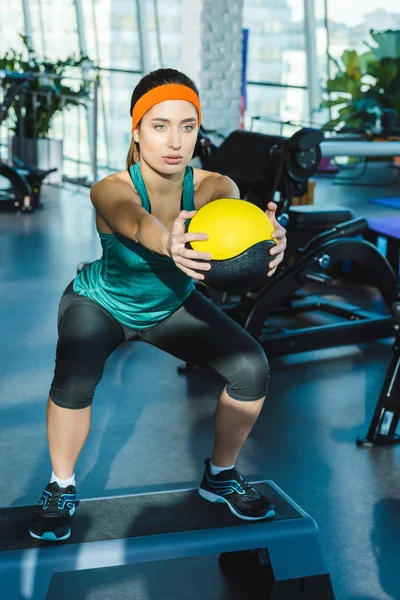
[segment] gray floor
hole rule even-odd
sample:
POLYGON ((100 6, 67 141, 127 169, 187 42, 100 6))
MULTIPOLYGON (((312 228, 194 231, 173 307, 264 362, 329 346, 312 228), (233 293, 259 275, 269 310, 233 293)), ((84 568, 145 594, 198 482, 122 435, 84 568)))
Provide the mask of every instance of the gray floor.
MULTIPOLYGON (((400 598, 400 572, 397 564, 400 548, 400 447, 363 450, 356 448, 355 437, 365 433, 390 360, 391 344, 388 340, 357 347, 345 347, 284 357, 273 361, 269 400, 242 451, 236 466, 251 480, 272 479, 317 520, 328 567, 339 600, 384 600, 400 598)), ((46 439, 45 406, 54 366, 57 304, 63 290, 75 274, 77 262, 97 258, 100 249, 87 190, 46 188, 43 194, 44 209, 33 215, 0 214, 0 471, 1 477, 0 506, 36 503, 51 471, 46 439)), ((79 497, 86 498, 197 486, 203 469, 203 459, 211 454, 213 438, 213 414, 223 383, 212 373, 194 373, 188 377, 177 375, 178 360, 144 344, 124 344, 110 358, 95 398, 92 429, 76 469, 79 497)), ((317 180, 316 202, 351 206, 358 215, 400 215, 399 211, 368 203, 369 197, 400 197, 400 188, 358 188, 332 185, 330 180, 317 180)))

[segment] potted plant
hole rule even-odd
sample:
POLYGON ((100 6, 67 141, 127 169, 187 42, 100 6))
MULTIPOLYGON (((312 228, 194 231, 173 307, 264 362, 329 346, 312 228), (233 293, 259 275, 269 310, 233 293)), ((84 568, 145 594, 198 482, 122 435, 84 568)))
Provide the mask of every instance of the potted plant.
POLYGON ((360 55, 354 50, 347 50, 343 52, 340 62, 331 57, 337 68, 336 77, 327 81, 324 100, 320 107, 331 109, 335 106, 338 110, 338 115, 333 117, 325 124, 323 128, 343 132, 350 129, 355 129, 363 131, 374 130, 376 122, 382 116, 384 109, 391 109, 397 112, 397 126, 400 126, 400 31, 389 30, 382 32, 376 32, 371 29, 370 34, 376 45, 366 43, 369 49, 364 53, 360 55))
MULTIPOLYGON (((92 82, 84 79, 68 84, 64 81, 71 76, 71 69, 87 65, 88 57, 84 56, 78 59, 73 54, 62 60, 51 62, 46 58, 40 59, 30 45, 26 36, 20 35, 24 45, 23 52, 18 52, 10 47, 0 59, 0 68, 7 72, 30 73, 34 75, 29 81, 23 92, 23 111, 20 110, 20 95, 15 97, 10 107, 7 120, 9 131, 15 133, 10 139, 10 157, 16 156, 25 162, 45 169, 55 167, 59 170, 54 175, 52 182, 60 183, 62 174, 62 163, 63 149, 62 140, 53 140, 48 137, 54 116, 72 106, 82 105, 86 107, 85 99, 90 97, 92 82)), ((2 85, 7 88, 12 84, 6 75, 2 80, 2 85)))

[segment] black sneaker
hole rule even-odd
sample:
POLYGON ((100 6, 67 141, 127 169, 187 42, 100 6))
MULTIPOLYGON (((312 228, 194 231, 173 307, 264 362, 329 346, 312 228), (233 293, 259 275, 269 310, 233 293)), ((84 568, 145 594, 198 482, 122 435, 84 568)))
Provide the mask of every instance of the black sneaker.
POLYGON ((44 490, 36 510, 33 517, 29 532, 32 538, 53 541, 60 541, 68 539, 71 535, 70 518, 75 512, 76 489, 74 485, 70 485, 65 488, 60 488, 57 482, 53 482, 48 484, 44 490))
POLYGON ((267 497, 259 493, 248 483, 243 478, 236 469, 225 470, 217 475, 211 475, 210 466, 211 459, 205 459, 205 469, 202 481, 199 490, 199 494, 205 499, 211 502, 217 503, 226 502, 231 512, 240 519, 249 520, 257 520, 270 518, 275 516, 274 506, 267 497))

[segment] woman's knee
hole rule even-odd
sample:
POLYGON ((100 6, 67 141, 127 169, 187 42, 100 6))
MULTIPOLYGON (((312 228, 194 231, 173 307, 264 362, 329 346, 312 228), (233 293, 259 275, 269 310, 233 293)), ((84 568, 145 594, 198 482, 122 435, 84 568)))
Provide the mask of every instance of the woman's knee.
POLYGON ((270 374, 270 370, 268 360, 263 349, 259 343, 255 342, 254 346, 249 350, 241 354, 233 356, 228 380, 227 391, 230 397, 234 399, 246 401, 252 401, 260 399, 267 396, 270 374))
POLYGON ((52 402, 59 407, 74 410, 83 409, 92 405, 95 390, 97 383, 95 382, 89 382, 79 381, 73 377, 55 380, 53 380, 49 393, 49 396, 52 402))

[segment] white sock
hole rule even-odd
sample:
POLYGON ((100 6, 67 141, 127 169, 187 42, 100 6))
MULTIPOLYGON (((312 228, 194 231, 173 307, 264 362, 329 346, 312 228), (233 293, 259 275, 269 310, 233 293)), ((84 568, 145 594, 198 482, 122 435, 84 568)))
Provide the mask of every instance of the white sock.
POLYGON ((64 488, 65 488, 70 485, 76 485, 75 476, 75 472, 70 478, 64 479, 58 478, 54 473, 52 470, 51 480, 50 478, 50 483, 54 482, 58 482, 59 487, 64 488))
POLYGON ((217 475, 221 472, 225 470, 233 469, 234 467, 234 465, 227 467, 221 467, 215 466, 210 460, 210 470, 212 475, 217 475))

